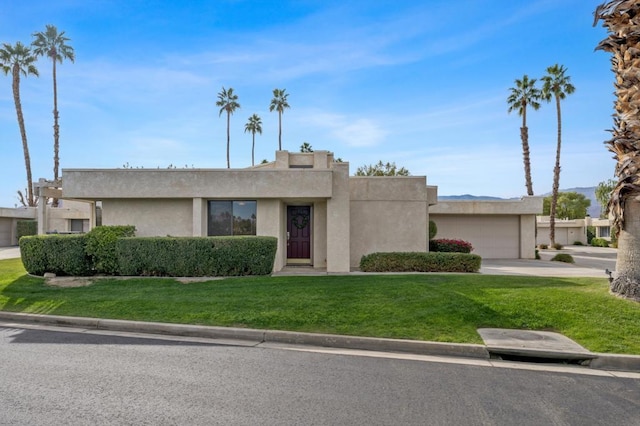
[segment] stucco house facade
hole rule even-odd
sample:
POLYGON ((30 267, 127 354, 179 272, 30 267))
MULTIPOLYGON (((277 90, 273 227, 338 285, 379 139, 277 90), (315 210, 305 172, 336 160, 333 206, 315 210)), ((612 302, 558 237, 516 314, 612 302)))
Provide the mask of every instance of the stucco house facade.
POLYGON ((102 204, 102 225, 135 224, 138 236, 264 235, 277 237, 279 242, 274 269, 280 270, 287 265, 310 265, 316 268, 326 268, 328 272, 345 272, 357 267, 362 255, 379 251, 428 251, 429 206, 436 203, 436 192, 427 190, 426 177, 349 177, 349 163, 334 161, 333 154, 327 151, 308 153, 293 153, 278 151, 274 162, 244 169, 63 169, 63 198, 102 204))
MULTIPOLYGON (((258 235, 278 237, 274 272, 290 265, 306 265, 332 272, 347 272, 358 267, 361 256, 375 252, 404 251, 428 252, 428 222, 432 218, 439 227, 437 238, 457 238, 471 241, 477 254, 487 258, 535 258, 535 217, 542 211, 542 198, 532 197, 501 202, 455 202, 437 203, 437 186, 428 186, 426 176, 368 177, 349 176, 349 162, 335 161, 332 152, 293 153, 277 150, 275 161, 244 169, 62 169, 62 191, 51 189, 66 202, 83 203, 89 213, 84 215, 90 229, 96 224, 96 206, 100 206, 102 225, 135 225, 138 236, 168 236, 258 235)), ((50 227, 52 209, 45 205, 38 208, 37 216, 42 224, 41 233, 50 227)), ((44 182, 39 194, 52 196, 44 182)))

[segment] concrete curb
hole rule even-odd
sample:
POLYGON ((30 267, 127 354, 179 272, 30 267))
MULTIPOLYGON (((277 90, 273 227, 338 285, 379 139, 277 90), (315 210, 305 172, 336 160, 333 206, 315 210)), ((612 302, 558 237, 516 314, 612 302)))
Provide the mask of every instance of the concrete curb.
MULTIPOLYGON (((265 343, 280 343, 346 349, 409 353, 413 354, 484 359, 490 359, 490 353, 485 345, 449 343, 338 335, 237 328, 120 320, 18 313, 0 311, 0 320, 22 323, 33 323, 57 326, 78 327, 90 329, 181 336, 249 341, 256 344, 265 343)), ((612 354, 594 353, 595 358, 588 364, 591 369, 640 372, 640 356, 612 354)))

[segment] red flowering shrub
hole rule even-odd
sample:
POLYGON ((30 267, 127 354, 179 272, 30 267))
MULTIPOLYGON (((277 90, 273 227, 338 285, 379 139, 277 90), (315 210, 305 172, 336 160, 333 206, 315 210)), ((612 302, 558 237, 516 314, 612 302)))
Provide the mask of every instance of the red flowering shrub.
POLYGON ((464 240, 450 239, 434 239, 429 241, 429 250, 433 252, 447 252, 470 253, 473 249, 472 244, 464 240))

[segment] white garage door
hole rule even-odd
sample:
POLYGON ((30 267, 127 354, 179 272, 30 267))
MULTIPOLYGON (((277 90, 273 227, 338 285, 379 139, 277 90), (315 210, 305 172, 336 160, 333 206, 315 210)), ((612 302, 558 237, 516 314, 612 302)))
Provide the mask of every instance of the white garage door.
POLYGON ((471 252, 488 259, 520 258, 520 218, 516 215, 444 215, 431 214, 430 219, 436 223, 438 230, 435 239, 460 239, 470 242, 475 249, 471 252))

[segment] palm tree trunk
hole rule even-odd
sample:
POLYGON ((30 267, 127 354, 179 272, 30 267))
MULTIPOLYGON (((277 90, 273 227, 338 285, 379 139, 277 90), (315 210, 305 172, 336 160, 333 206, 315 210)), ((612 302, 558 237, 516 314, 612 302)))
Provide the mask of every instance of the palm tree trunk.
POLYGON ((230 114, 228 110, 227 113, 227 168, 230 168, 230 114))
POLYGON ((33 194, 33 185, 29 152, 23 114, 21 105, 19 88, 20 84, 20 71, 19 66, 15 64, 12 71, 13 83, 12 87, 18 122, 22 140, 27 180, 27 197, 26 204, 29 206, 35 206, 35 200, 33 194))
POLYGON ((528 128, 526 122, 526 107, 524 107, 522 116, 523 120, 521 130, 521 136, 523 152, 523 157, 525 172, 525 182, 527 190, 527 194, 530 196, 534 196, 532 185, 531 171, 530 162, 530 150, 528 142, 528 128))
POLYGON ((255 164, 254 163, 254 157, 255 139, 255 132, 252 132, 252 168, 255 164))
POLYGON ((559 190, 560 168, 561 140, 561 114, 560 99, 556 95, 557 119, 557 143, 556 158, 554 170, 554 177, 552 191, 552 196, 550 208, 550 241, 551 245, 555 244, 555 219, 558 195, 559 190))
MULTIPOLYGON (((58 122, 59 116, 57 106, 57 89, 56 66, 56 61, 53 57, 53 87, 54 109, 53 108, 54 121, 54 181, 57 181, 59 177, 59 126, 58 122)), ((52 202, 53 207, 58 207, 58 199, 54 198, 52 202)))
POLYGON ((528 129, 525 125, 521 129, 522 146, 523 150, 523 156, 525 172, 525 182, 528 196, 533 196, 534 194, 532 186, 531 170, 530 161, 530 150, 528 142, 528 129))
POLYGON ((279 111, 278 110, 279 118, 279 148, 280 152, 282 150, 281 141, 281 114, 283 114, 279 111))
POLYGON ((620 232, 618 238, 618 247, 616 268, 617 276, 611 284, 610 288, 611 292, 626 298, 640 302, 640 285, 638 285, 638 277, 640 277, 640 192, 636 191, 627 195, 624 202, 625 208, 624 214, 625 218, 624 228, 620 232))

